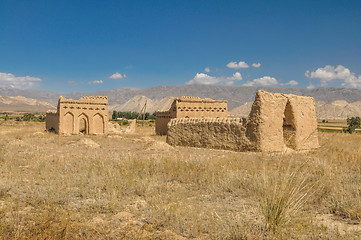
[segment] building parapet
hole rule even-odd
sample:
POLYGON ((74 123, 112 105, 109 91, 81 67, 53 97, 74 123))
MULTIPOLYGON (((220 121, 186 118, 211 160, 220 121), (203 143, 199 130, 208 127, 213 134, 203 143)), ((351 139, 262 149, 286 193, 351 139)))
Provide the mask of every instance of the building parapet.
POLYGON ((108 97, 106 96, 84 96, 79 99, 80 100, 68 99, 64 98, 66 97, 60 96, 59 98, 59 102, 61 103, 78 104, 95 104, 104 105, 108 105, 108 97))
POLYGON ((45 113, 48 115, 57 115, 58 114, 57 110, 49 110, 45 113))
POLYGON ((192 123, 190 124, 203 123, 214 123, 237 124, 243 124, 242 119, 240 118, 172 118, 168 124, 168 128, 172 127, 178 124, 185 124, 192 123))
POLYGON ((170 113, 170 111, 168 110, 166 111, 157 111, 156 114, 159 115, 157 114, 161 115, 165 115, 170 113))
POLYGON ((189 96, 183 96, 179 98, 174 99, 179 102, 197 102, 212 103, 216 103, 214 102, 221 103, 227 103, 227 100, 214 100, 210 98, 205 98, 203 99, 199 97, 189 96))

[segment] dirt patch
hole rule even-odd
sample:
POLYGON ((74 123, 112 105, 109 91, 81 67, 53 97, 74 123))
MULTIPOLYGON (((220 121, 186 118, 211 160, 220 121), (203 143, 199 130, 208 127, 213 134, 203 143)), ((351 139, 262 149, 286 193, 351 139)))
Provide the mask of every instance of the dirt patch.
POLYGON ((332 214, 321 214, 316 216, 316 218, 320 225, 328 228, 334 230, 342 235, 353 233, 361 237, 361 224, 359 223, 354 224, 343 221, 332 214))
POLYGON ((158 141, 154 141, 148 144, 147 145, 146 151, 174 151, 174 147, 173 147, 168 144, 164 142, 158 141))
POLYGON ((100 146, 99 144, 92 140, 87 138, 82 138, 81 140, 80 138, 79 144, 85 145, 86 147, 93 148, 99 148, 100 146))

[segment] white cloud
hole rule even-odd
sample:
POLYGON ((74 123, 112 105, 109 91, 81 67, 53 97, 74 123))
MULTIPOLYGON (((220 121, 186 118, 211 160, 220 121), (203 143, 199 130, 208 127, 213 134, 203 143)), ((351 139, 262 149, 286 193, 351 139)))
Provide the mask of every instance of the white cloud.
POLYGON ((231 62, 226 65, 229 68, 235 69, 244 68, 249 68, 249 66, 246 62, 242 61, 241 60, 238 64, 235 60, 234 62, 231 62))
POLYGON ((189 81, 186 83, 187 85, 194 84, 217 85, 216 84, 228 85, 229 86, 233 85, 235 81, 240 81, 242 80, 242 76, 239 72, 235 72, 231 77, 222 77, 224 76, 218 77, 210 76, 210 75, 203 73, 197 73, 194 78, 189 81))
POLYGON ((305 88, 310 89, 315 89, 315 85, 311 83, 305 88))
POLYGON ((326 67, 316 69, 315 71, 311 72, 308 70, 305 72, 305 76, 311 79, 319 79, 321 83, 321 86, 325 86, 329 83, 333 82, 336 80, 341 80, 341 85, 345 87, 361 88, 361 75, 356 76, 356 74, 352 72, 347 68, 341 65, 339 65, 336 67, 329 65, 324 66, 326 67))
POLYGON ((281 84, 282 85, 284 85, 295 86, 299 84, 298 82, 294 80, 290 80, 289 82, 281 84))
POLYGON ((237 81, 238 81, 242 80, 242 75, 238 72, 236 72, 236 74, 235 72, 231 78, 232 80, 237 81))
POLYGON ((243 86, 256 86, 254 85, 267 86, 274 85, 278 84, 278 80, 276 78, 268 76, 263 76, 265 77, 258 78, 251 81, 246 82, 243 86))
POLYGON ((0 73, 0 86, 10 86, 18 88, 30 88, 34 86, 40 84, 38 83, 42 81, 40 78, 28 76, 22 77, 17 77, 14 75, 10 73, 0 73))
POLYGON ((262 65, 259 63, 254 63, 251 65, 255 68, 258 68, 262 65))
POLYGON ((110 79, 120 79, 128 77, 124 74, 123 75, 118 72, 115 73, 108 77, 110 79))
POLYGON ((211 72, 210 71, 210 68, 208 67, 207 67, 203 70, 207 73, 211 72))
POLYGON ((197 73, 194 78, 186 83, 187 84, 201 84, 212 85, 218 83, 220 83, 219 82, 216 77, 213 77, 208 75, 204 73, 197 73))
POLYGON ((88 84, 103 84, 103 81, 101 80, 96 80, 88 82, 88 84))

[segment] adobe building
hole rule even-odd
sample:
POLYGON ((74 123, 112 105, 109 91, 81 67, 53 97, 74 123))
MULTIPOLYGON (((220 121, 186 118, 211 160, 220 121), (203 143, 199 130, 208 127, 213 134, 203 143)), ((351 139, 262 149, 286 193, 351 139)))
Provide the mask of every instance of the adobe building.
POLYGON ((60 134, 104 134, 108 133, 108 96, 94 96, 82 97, 78 100, 68 99, 64 97, 60 96, 58 102, 57 111, 48 111, 46 114, 46 131, 53 131, 60 134))
POLYGON ((315 100, 311 97, 298 96, 290 94, 270 93, 261 90, 257 92, 250 114, 245 121, 235 118, 206 118, 172 119, 168 125, 168 130, 167 141, 170 145, 200 147, 218 149, 225 149, 237 151, 247 151, 270 152, 283 151, 288 149, 299 150, 307 150, 319 147, 317 128, 317 122, 315 110, 315 100))
POLYGON ((215 100, 208 98, 202 99, 199 97, 183 96, 179 98, 176 98, 171 105, 170 109, 167 111, 157 111, 156 116, 156 120, 155 124, 156 134, 161 135, 166 135, 168 130, 168 124, 171 119, 178 118, 204 118, 208 117, 217 118, 225 118, 228 116, 227 107, 227 100, 215 100))

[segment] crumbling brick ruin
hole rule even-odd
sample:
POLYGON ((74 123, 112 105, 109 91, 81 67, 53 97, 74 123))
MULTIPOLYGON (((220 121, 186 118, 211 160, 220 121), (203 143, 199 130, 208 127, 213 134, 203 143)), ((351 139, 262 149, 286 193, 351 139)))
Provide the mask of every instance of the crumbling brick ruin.
POLYGON ((57 109, 56 111, 48 111, 46 115, 46 131, 53 131, 60 134, 106 134, 108 131, 108 97, 104 96, 95 96, 83 97, 78 100, 68 99, 61 96, 59 98, 57 109))
POLYGON ((166 135, 168 130, 168 124, 171 119, 178 118, 204 118, 208 117, 219 118, 225 118, 228 116, 227 107, 227 101, 223 100, 215 100, 208 98, 203 99, 196 97, 183 96, 175 99, 171 105, 170 109, 167 111, 157 111, 156 116, 156 122, 155 126, 156 130, 156 134, 161 135, 166 135))
POLYGON ((246 120, 225 118, 206 118, 172 119, 168 125, 168 129, 167 142, 171 145, 199 147, 219 149, 225 149, 237 151, 283 151, 289 148, 295 150, 302 150, 311 149, 319 147, 317 131, 317 121, 315 111, 315 102, 313 98, 288 94, 270 93, 260 90, 256 95, 251 112, 246 120))

